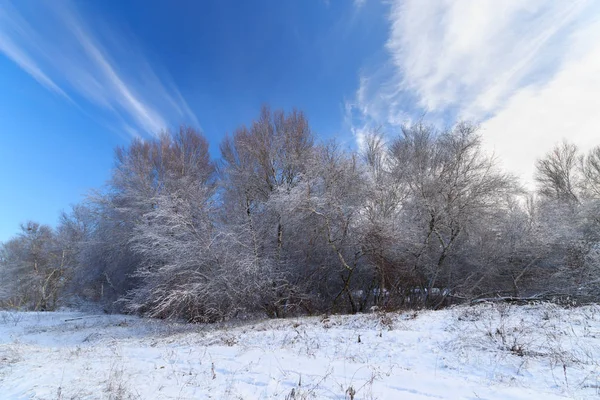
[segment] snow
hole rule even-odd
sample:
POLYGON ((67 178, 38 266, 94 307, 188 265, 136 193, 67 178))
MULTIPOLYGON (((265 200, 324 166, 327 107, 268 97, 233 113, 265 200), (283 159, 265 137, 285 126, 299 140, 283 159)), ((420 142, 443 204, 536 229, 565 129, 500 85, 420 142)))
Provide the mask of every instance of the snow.
POLYGON ((96 315, 73 312, 36 313, 0 312, 0 399, 351 399, 416 399, 591 399, 600 397, 600 307, 595 305, 567 309, 547 304, 524 306, 483 304, 437 311, 298 318, 203 325, 190 325, 119 315, 96 315))

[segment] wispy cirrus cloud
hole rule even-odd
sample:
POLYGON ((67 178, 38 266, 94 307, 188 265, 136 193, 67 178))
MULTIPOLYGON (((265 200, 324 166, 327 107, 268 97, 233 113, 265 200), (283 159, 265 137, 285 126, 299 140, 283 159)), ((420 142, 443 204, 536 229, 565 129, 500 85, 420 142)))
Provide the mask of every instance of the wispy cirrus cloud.
POLYGON ((587 105, 600 105, 595 94, 599 91, 600 57, 600 3, 590 0, 556 1, 532 0, 528 1, 514 0, 395 0, 390 3, 389 16, 390 29, 386 46, 387 58, 382 64, 364 67, 355 97, 345 105, 354 131, 359 133, 377 124, 394 126, 426 114, 426 118, 444 125, 458 119, 470 119, 482 124, 484 139, 509 168, 527 178, 531 175, 535 159, 564 136, 584 146, 589 146, 590 129, 597 121, 596 114, 587 105))
POLYGON ((42 71, 33 59, 19 46, 10 37, 19 36, 24 36, 30 41, 34 41, 38 39, 34 34, 33 29, 17 14, 9 12, 8 8, 0 8, 0 52, 4 53, 7 57, 11 59, 25 71, 46 88, 68 99, 70 99, 60 87, 42 71))
POLYGON ((111 126, 118 125, 119 129, 134 135, 154 135, 176 123, 184 122, 199 125, 197 118, 166 72, 148 61, 133 37, 124 34, 114 27, 102 27, 92 26, 75 4, 67 1, 61 1, 59 6, 49 2, 37 4, 34 9, 19 7, 22 3, 2 0, 0 10, 0 52, 12 60, 47 89, 64 97, 82 109, 91 103, 97 112, 90 112, 111 126))

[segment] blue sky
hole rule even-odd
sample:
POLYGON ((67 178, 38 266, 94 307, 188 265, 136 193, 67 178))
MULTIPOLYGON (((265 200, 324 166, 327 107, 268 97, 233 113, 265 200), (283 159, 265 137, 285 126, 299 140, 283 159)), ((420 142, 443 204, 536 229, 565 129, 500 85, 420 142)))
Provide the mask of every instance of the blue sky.
POLYGON ((183 123, 202 128, 216 157, 220 140, 239 125, 251 121, 265 102, 276 108, 298 107, 307 113, 314 131, 322 138, 334 137, 350 146, 360 145, 364 133, 378 125, 392 133, 401 124, 423 116, 442 127, 462 117, 481 123, 485 144, 503 160, 508 169, 530 180, 534 160, 564 136, 585 148, 600 143, 600 100, 600 3, 592 0, 557 1, 483 0, 358 0, 156 1, 140 0, 100 1, 0 0, 0 242, 7 239, 28 219, 54 224, 60 211, 79 201, 88 189, 100 187, 110 174, 114 146, 127 144, 134 136, 150 138, 162 129, 173 128, 183 123))
POLYGON ((0 42, 5 57, 0 57, 0 124, 1 128, 0 163, 0 240, 5 240, 17 230, 20 222, 30 219, 52 224, 56 221, 59 211, 80 200, 88 189, 100 186, 109 177, 114 147, 125 144, 134 136, 150 137, 162 129, 185 123, 200 127, 209 139, 214 155, 218 156, 218 145, 224 135, 257 116, 261 104, 268 103, 277 108, 297 107, 306 111, 316 132, 322 137, 334 136, 353 142, 344 120, 344 100, 353 96, 358 84, 358 73, 364 61, 380 51, 387 34, 383 4, 373 4, 360 12, 351 2, 303 2, 183 1, 179 2, 153 1, 68 2, 60 1, 0 1, 0 42))

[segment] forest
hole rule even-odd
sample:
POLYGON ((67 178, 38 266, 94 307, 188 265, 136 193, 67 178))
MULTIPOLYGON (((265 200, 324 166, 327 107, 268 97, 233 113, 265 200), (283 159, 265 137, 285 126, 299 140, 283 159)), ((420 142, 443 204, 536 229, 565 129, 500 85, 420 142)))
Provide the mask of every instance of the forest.
POLYGON ((580 304, 600 300, 600 146, 586 153, 567 141, 558 144, 535 164, 535 188, 529 188, 499 167, 499 161, 482 149, 482 134, 474 123, 460 122, 444 131, 422 120, 393 132, 373 131, 355 151, 332 141, 318 141, 303 111, 272 110, 265 105, 254 122, 239 128, 220 143, 220 159, 211 159, 207 140, 200 131, 185 126, 151 140, 134 139, 128 146, 116 149, 110 180, 63 214, 55 228, 30 221, 23 224, 19 233, 0 246, 0 308, 47 311, 80 304, 97 304, 107 312, 132 313, 156 318, 183 319, 190 322, 215 322, 257 314, 277 318, 288 316, 445 307, 452 304, 494 300, 545 300, 580 304))

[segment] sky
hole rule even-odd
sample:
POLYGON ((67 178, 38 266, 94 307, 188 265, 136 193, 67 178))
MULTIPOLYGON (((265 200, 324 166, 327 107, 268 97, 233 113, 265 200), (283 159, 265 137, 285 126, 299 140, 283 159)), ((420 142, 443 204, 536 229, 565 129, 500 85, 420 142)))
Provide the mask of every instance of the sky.
POLYGON ((600 2, 593 0, 336 0, 176 1, 132 0, 78 1, 56 0, 0 0, 0 242, 16 233, 20 223, 31 220, 54 225, 61 211, 82 200, 90 189, 101 187, 111 174, 114 147, 126 145, 134 136, 150 140, 160 132, 186 124, 201 129, 210 142, 212 155, 218 158, 218 145, 226 134, 257 117, 261 105, 305 111, 318 138, 333 138, 350 147, 359 147, 365 133, 379 126, 392 137, 402 124, 422 119, 444 128, 461 119, 479 123, 486 148, 498 158, 504 167, 531 184, 535 161, 564 138, 586 150, 600 143, 600 2))

